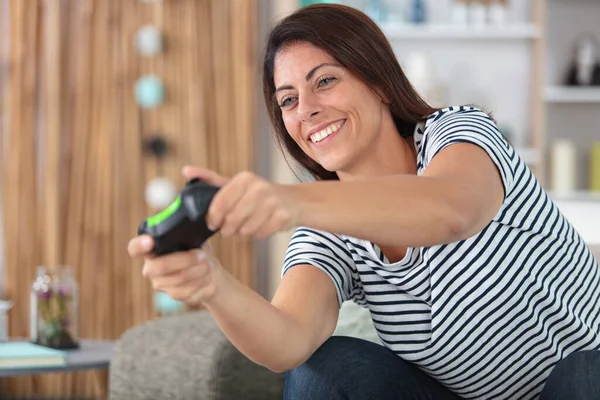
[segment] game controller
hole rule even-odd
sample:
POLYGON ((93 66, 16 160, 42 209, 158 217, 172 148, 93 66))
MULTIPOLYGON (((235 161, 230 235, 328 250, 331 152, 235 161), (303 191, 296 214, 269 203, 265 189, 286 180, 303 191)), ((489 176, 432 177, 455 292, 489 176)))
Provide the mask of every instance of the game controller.
POLYGON ((173 202, 163 210, 143 221, 138 228, 138 235, 150 235, 154 240, 154 246, 150 254, 161 255, 198 248, 216 232, 211 230, 207 227, 205 218, 211 201, 220 188, 208 184, 197 179, 191 179, 185 186, 173 202))

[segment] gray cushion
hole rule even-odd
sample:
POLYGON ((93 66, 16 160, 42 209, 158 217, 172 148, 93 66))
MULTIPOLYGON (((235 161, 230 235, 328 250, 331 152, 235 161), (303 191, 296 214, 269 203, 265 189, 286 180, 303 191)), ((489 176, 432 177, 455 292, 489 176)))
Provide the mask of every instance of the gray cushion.
POLYGON ((125 332, 117 343, 110 370, 110 398, 114 400, 155 399, 240 399, 256 400, 281 399, 283 392, 283 374, 277 374, 252 362, 235 348, 223 334, 210 314, 204 310, 171 317, 165 317, 142 324, 125 332))

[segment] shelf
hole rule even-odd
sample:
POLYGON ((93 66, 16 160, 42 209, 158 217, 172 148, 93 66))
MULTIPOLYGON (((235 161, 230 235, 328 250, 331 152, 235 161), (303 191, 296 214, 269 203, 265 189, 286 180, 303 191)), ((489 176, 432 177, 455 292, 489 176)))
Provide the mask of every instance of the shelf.
POLYGON ((528 165, 534 165, 539 164, 539 161, 538 152, 535 148, 525 147, 514 147, 515 151, 524 162, 528 165))
POLYGON ((448 40, 461 39, 469 40, 492 39, 528 39, 540 37, 540 32, 536 25, 532 24, 519 24, 500 26, 486 26, 480 27, 470 26, 435 24, 424 24, 420 25, 402 24, 382 24, 381 26, 383 31, 390 40, 413 39, 444 39, 448 40))
POLYGON ((600 202, 600 192, 596 192, 581 190, 571 192, 567 193, 563 193, 550 190, 546 191, 550 197, 554 200, 558 201, 581 202, 600 202))
POLYGON ((593 87, 580 87, 558 86, 550 86, 546 88, 545 95, 546 101, 560 103, 600 103, 600 87, 597 86, 593 87))

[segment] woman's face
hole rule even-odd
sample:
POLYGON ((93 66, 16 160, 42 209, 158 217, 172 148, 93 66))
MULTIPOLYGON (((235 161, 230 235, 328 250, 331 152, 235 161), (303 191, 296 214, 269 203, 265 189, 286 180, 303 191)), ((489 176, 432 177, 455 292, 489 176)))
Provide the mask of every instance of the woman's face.
POLYGON ((336 60, 323 50, 310 44, 300 43, 291 45, 280 51, 275 60, 274 71, 275 95, 277 103, 281 109, 283 121, 288 132, 303 151, 327 170, 331 171, 351 173, 378 138, 382 129, 382 119, 386 105, 378 95, 365 84, 336 62, 336 60))

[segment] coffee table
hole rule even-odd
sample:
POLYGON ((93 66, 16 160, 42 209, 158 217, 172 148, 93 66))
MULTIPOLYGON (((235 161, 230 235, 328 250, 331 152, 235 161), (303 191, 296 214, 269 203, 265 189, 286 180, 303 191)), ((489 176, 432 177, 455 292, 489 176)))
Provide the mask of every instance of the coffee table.
MULTIPOLYGON (((67 350, 66 364, 59 366, 37 367, 0 368, 0 378, 28 375, 35 375, 54 372, 68 372, 88 370, 108 370, 113 352, 115 342, 103 340, 89 340, 85 339, 79 341, 80 349, 67 350)), ((105 399, 108 398, 108 374, 100 371, 94 374, 96 383, 99 389, 101 398, 105 399)), ((26 339, 15 338, 11 338, 10 341, 23 341, 26 339)), ((2 390, 0 380, 0 397, 2 390)))
MULTIPOLYGON (((67 350, 66 364, 60 366, 36 367, 25 367, 4 369, 0 368, 0 377, 6 377, 24 375, 31 375, 54 372, 61 372, 80 371, 90 369, 108 369, 113 352, 114 345, 115 341, 93 340, 80 340, 80 349, 67 350)), ((12 341, 22 341, 25 339, 9 339, 12 341)))

